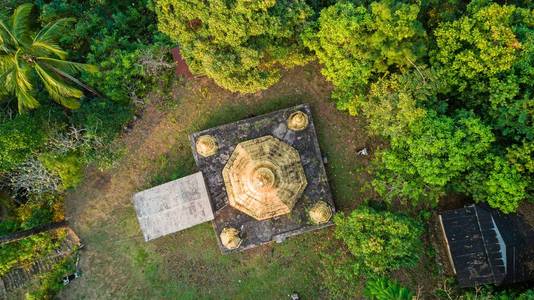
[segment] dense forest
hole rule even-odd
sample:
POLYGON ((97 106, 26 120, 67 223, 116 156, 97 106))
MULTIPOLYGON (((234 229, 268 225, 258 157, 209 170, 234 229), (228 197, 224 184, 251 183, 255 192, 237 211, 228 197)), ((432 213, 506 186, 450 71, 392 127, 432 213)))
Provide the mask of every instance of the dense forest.
MULTIPOLYGON (((331 99, 341 113, 365 119, 367 133, 383 141, 366 170, 371 179, 364 187, 375 196, 351 212, 336 214, 334 235, 345 247, 327 255, 325 284, 331 298, 347 299, 363 294, 370 299, 411 299, 418 293, 402 286, 391 274, 400 269, 414 267, 429 246, 421 242, 431 215, 452 194, 471 202, 484 203, 507 214, 517 212, 521 205, 534 202, 534 3, 530 1, 450 0, 380 0, 374 1, 294 0, 236 1, 170 0, 92 1, 38 0, 29 3, 7 0, 0 6, 0 204, 2 211, 0 236, 65 220, 63 205, 66 193, 82 183, 86 167, 111 170, 125 152, 114 142, 147 107, 147 93, 168 89, 176 79, 169 49, 178 45, 192 73, 209 78, 222 88, 241 95, 265 91, 281 80, 287 70, 317 62, 321 73, 332 86, 331 99)), ((0 276, 16 265, 28 264, 57 247, 65 233, 45 232, 0 246, 0 276)), ((480 291, 436 292, 435 297, 471 299, 532 299, 534 290, 498 290, 488 287, 480 291)), ((62 288, 54 277, 31 295, 44 299, 62 288)))

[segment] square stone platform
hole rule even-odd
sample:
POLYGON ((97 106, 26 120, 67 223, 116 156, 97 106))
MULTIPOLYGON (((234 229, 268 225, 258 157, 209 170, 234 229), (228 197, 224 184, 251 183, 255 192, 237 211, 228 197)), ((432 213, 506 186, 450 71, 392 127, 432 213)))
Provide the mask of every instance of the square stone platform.
POLYGON ((332 225, 332 221, 321 225, 314 225, 308 219, 307 210, 319 201, 325 201, 335 212, 335 207, 327 179, 317 138, 310 108, 307 104, 289 108, 201 131, 190 134, 193 155, 199 169, 203 174, 214 213, 213 224, 221 251, 225 253, 241 251, 248 249, 273 241, 282 241, 287 237, 322 228, 332 225), (222 171, 238 143, 268 135, 271 135, 294 147, 299 153, 308 184, 302 196, 297 202, 291 213, 270 219, 259 221, 228 205, 228 198, 223 180, 222 171), (222 246, 219 235, 224 227, 233 227, 240 230, 243 241, 237 249, 230 250, 222 246), (206 157, 199 155, 196 150, 195 143, 198 137, 209 134, 217 140, 218 150, 216 154, 206 157), (287 118, 294 112, 299 110, 307 114, 309 121, 308 127, 301 131, 293 131, 287 128, 287 118))

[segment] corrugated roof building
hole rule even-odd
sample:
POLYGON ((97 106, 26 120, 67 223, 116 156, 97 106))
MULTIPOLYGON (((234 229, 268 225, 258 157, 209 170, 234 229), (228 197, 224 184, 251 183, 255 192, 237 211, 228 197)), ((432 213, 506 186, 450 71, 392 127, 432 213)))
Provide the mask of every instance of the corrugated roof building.
POLYGON ((521 216, 517 214, 506 215, 485 205, 469 205, 464 208, 446 211, 439 216, 439 220, 452 269, 456 276, 460 287, 470 287, 485 284, 491 284, 500 285, 534 280, 534 230, 522 220, 521 216))

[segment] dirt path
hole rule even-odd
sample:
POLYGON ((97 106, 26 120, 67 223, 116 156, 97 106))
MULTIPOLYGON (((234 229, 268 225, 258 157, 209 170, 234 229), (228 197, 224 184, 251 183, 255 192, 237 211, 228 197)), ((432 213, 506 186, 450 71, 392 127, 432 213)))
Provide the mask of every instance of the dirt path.
POLYGON ((367 159, 355 156, 356 151, 364 147, 372 147, 371 141, 364 135, 361 121, 338 111, 328 99, 330 87, 317 73, 315 65, 290 71, 279 84, 264 92, 246 96, 233 94, 216 87, 207 78, 188 82, 185 87, 174 87, 172 94, 162 96, 163 102, 153 101, 145 110, 133 129, 118 140, 126 149, 126 154, 117 167, 102 173, 94 169, 87 170, 84 182, 68 195, 66 202, 66 216, 86 246, 82 253, 81 266, 84 275, 64 290, 59 297, 65 299, 170 298, 191 299, 233 296, 237 298, 258 295, 286 295, 293 289, 311 289, 303 294, 322 296, 313 264, 317 262, 320 247, 315 239, 331 238, 328 231, 307 235, 285 245, 268 246, 251 252, 223 257, 218 252, 212 230, 208 223, 149 243, 143 242, 130 199, 135 192, 151 186, 157 181, 193 171, 188 134, 199 129, 232 121, 251 115, 306 102, 311 104, 323 151, 331 158, 327 168, 338 206, 345 208, 353 207, 363 198, 357 185, 358 168, 367 164, 367 159), (303 279, 291 280, 291 272, 298 272, 303 279), (300 263, 299 252, 310 265, 300 263))

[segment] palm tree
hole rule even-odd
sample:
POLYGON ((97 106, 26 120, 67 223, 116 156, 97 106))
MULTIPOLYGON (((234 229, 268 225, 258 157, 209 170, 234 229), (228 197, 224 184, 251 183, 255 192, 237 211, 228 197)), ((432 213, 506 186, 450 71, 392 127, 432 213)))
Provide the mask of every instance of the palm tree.
POLYGON ((30 16, 33 6, 32 4, 22 4, 16 8, 11 17, 0 14, 0 88, 17 97, 19 112, 38 107, 39 103, 34 96, 34 89, 39 79, 52 99, 67 108, 74 109, 79 107, 79 98, 83 97, 83 93, 78 87, 85 89, 93 93, 98 94, 72 75, 82 71, 95 72, 96 66, 66 61, 67 54, 58 44, 58 40, 66 27, 74 19, 66 18, 58 20, 45 26, 36 34, 30 30, 30 16))

